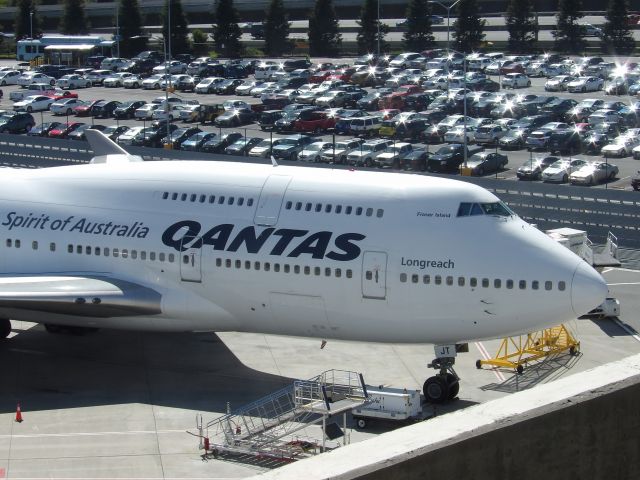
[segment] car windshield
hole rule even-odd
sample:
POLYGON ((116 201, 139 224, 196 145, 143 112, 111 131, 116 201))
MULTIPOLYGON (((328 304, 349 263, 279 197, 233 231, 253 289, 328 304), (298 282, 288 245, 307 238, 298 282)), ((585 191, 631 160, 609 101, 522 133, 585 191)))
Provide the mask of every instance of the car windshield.
POLYGON ((289 146, 293 146, 297 145, 298 141, 294 139, 288 139, 286 138, 281 140, 280 145, 289 146))
POLYGON ((325 144, 323 143, 314 143, 310 145, 308 145, 305 149, 305 150, 310 151, 319 151, 325 148, 325 144))

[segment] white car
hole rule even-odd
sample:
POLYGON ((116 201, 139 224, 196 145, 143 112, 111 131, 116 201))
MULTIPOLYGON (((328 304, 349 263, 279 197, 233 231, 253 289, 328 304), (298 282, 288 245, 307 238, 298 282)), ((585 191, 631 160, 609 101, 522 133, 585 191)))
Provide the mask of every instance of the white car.
POLYGON ((547 80, 544 85, 545 91, 565 91, 567 88, 567 84, 576 80, 577 77, 572 76, 568 75, 558 75, 547 80))
POLYGON ((105 79, 113 75, 113 72, 110 70, 99 69, 101 70, 94 70, 85 76, 91 83, 93 85, 102 85, 105 79))
POLYGON ((105 87, 122 87, 125 79, 129 78, 134 76, 134 74, 127 72, 118 72, 109 77, 104 80, 103 85, 105 87))
POLYGON ((170 104, 168 108, 161 106, 152 112, 152 120, 167 120, 172 121, 177 118, 180 118, 181 111, 188 107, 184 105, 180 104, 170 104))
POLYGON ((603 123, 618 123, 620 119, 619 115, 616 111, 608 109, 600 109, 588 116, 588 123, 591 125, 595 125, 603 123))
POLYGON ((152 119, 153 112, 161 106, 158 104, 147 104, 135 110, 134 115, 136 119, 144 120, 148 120, 152 119))
POLYGON ((245 82, 237 87, 236 86, 235 94, 239 96, 248 96, 253 88, 264 82, 259 82, 250 80, 246 80, 245 82))
POLYGON ((63 89, 67 89, 88 88, 92 86, 91 81, 78 74, 68 74, 70 75, 65 75, 56 81, 56 87, 63 89))
POLYGON ((545 182, 568 183, 571 173, 579 169, 587 163, 585 160, 579 159, 572 160, 561 160, 557 161, 545 169, 542 173, 542 180, 545 182))
POLYGON ((125 89, 136 89, 141 87, 143 80, 140 76, 136 75, 131 75, 133 76, 128 77, 123 80, 122 85, 125 89))
POLYGON ((316 106, 333 107, 343 106, 349 97, 349 94, 343 91, 335 90, 337 91, 329 91, 325 93, 321 96, 317 98, 315 102, 316 106))
POLYGON ((120 71, 128 67, 131 63, 131 61, 123 58, 113 57, 111 58, 106 58, 101 62, 100 67, 102 69, 106 69, 111 70, 115 72, 120 71))
MULTIPOLYGON (((464 143, 464 125, 459 125, 447 131, 444 135, 444 141, 447 143, 464 143)), ((475 139, 474 132, 474 128, 471 126, 467 126, 466 133, 467 143, 472 143, 475 139)))
POLYGON ((228 100, 223 103, 223 106, 225 111, 234 110, 251 110, 251 106, 248 103, 241 100, 228 100))
POLYGON ((605 162, 594 162, 584 165, 579 169, 571 173, 569 179, 572 184, 590 185, 594 185, 601 182, 614 179, 620 171, 616 165, 605 162))
POLYGON ((318 141, 319 142, 314 142, 304 147, 304 148, 298 155, 298 160, 308 162, 319 162, 322 154, 324 150, 328 149, 334 145, 330 142, 318 141))
POLYGON ((25 111, 29 113, 36 111, 41 111, 48 110, 51 104, 55 101, 52 97, 40 95, 34 95, 28 97, 21 101, 14 103, 13 109, 17 111, 25 111))
POLYGON ((604 80, 600 78, 596 77, 579 77, 574 81, 567 83, 567 91, 575 93, 578 92, 588 92, 597 91, 602 89, 604 84, 604 80))
POLYGON ((136 126, 131 128, 117 138, 117 143, 127 145, 131 145, 133 138, 141 132, 145 128, 141 126, 136 126))
POLYGON ((69 115, 73 114, 73 108, 86 103, 76 98, 67 98, 65 99, 57 100, 51 104, 50 109, 51 113, 55 115, 69 115))
POLYGON ((195 93, 202 94, 207 94, 212 93, 216 85, 224 81, 225 79, 221 77, 206 77, 197 84, 195 88, 195 93))
POLYGON ((266 90, 270 88, 278 86, 276 82, 262 82, 250 90, 250 95, 256 98, 259 98, 264 92, 266 90))
POLYGON ((143 80, 141 85, 143 89, 160 89, 161 83, 168 75, 159 74, 155 74, 143 80))
POLYGON ((601 152, 602 156, 607 157, 625 157, 632 154, 634 148, 640 145, 640 139, 636 136, 625 135, 618 137, 611 143, 602 147, 601 152))
POLYGON ((503 77, 502 82, 502 88, 525 88, 531 86, 531 81, 527 75, 520 73, 508 73, 503 77))
POLYGON ((18 80, 22 74, 20 71, 14 70, 8 70, 0 72, 0 86, 13 85, 18 84, 18 80))
POLYGON ((397 142, 382 153, 376 156, 375 163, 380 167, 391 167, 395 169, 399 169, 399 163, 401 158, 409 154, 413 149, 412 144, 403 142, 397 142))
POLYGON ((22 87, 26 87, 33 83, 44 83, 48 84, 52 86, 56 84, 56 79, 42 73, 34 72, 26 72, 19 77, 16 84, 22 87))

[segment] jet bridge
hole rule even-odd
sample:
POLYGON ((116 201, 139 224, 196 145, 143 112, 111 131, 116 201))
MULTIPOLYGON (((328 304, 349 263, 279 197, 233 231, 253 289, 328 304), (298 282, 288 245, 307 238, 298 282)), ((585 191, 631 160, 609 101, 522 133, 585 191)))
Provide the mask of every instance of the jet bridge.
POLYGON ((327 419, 342 413, 346 430, 346 413, 366 403, 368 395, 362 374, 340 370, 328 370, 309 380, 297 380, 291 385, 212 421, 204 424, 200 414, 197 418, 196 424, 200 441, 200 448, 204 450, 206 455, 211 454, 215 456, 226 453, 248 455, 291 461, 327 450, 326 437, 333 437, 327 430, 327 419), (307 427, 322 423, 322 445, 294 435, 307 427))

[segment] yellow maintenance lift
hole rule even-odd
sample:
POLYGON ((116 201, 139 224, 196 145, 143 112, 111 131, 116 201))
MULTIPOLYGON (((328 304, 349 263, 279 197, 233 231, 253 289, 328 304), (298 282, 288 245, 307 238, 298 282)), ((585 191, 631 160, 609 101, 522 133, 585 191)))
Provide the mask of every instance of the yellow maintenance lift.
POLYGON ((554 327, 520 336, 504 338, 495 356, 486 360, 477 360, 476 366, 479 370, 484 365, 512 368, 521 374, 528 363, 567 351, 572 355, 579 353, 580 343, 564 325, 554 327))

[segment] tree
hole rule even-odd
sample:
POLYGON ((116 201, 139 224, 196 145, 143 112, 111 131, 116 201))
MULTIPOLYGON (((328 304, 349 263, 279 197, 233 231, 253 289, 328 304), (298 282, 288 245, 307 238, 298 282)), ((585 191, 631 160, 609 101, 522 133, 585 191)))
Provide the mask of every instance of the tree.
POLYGON ((169 43, 166 45, 167 53, 175 54, 186 53, 190 52, 190 45, 188 37, 187 19, 182 8, 181 0, 166 0, 163 11, 163 20, 162 33, 164 39, 169 39, 169 43), (170 35, 168 35, 168 28, 170 22, 170 35))
POLYGON ((40 35, 40 22, 37 13, 35 1, 31 0, 19 0, 17 4, 14 32, 17 40, 30 37, 31 35, 31 30, 33 30, 33 37, 36 38, 40 35), (31 12, 33 12, 33 16, 31 16, 31 12))
POLYGON ((73 35, 86 34, 89 29, 83 0, 65 0, 63 13, 60 26, 61 33, 68 35, 73 35))
POLYGON ((242 33, 238 25, 239 17, 237 10, 233 7, 233 0, 219 0, 217 3, 216 14, 216 22, 213 35, 216 51, 223 56, 231 58, 237 58, 241 56, 242 52, 242 45, 240 41, 242 33))
POLYGON ((387 46, 384 41, 384 37, 389 30, 388 26, 379 22, 378 11, 378 0, 365 0, 361 12, 360 20, 358 22, 360 29, 357 35, 358 53, 363 54, 385 51, 387 46))
POLYGON ((584 49, 586 45, 583 35, 582 27, 576 22, 585 15, 582 13, 582 0, 559 0, 557 19, 557 27, 555 45, 556 50, 573 53, 581 53, 584 49))
POLYGON ((272 0, 267 11, 266 20, 264 26, 264 32, 265 44, 264 49, 266 54, 272 56, 279 56, 291 50, 292 44, 288 38, 290 28, 287 14, 282 0, 272 0))
POLYGON ((506 25, 509 33, 508 48, 511 52, 525 53, 534 51, 536 49, 538 28, 537 20, 531 0, 510 0, 507 9, 507 13, 506 25))
POLYGON ((627 20, 628 12, 629 8, 627 0, 609 0, 609 2, 605 17, 606 21, 603 28, 602 42, 601 46, 604 53, 611 54, 622 54, 627 55, 633 52, 635 48, 635 41, 631 33, 627 20))
POLYGON ((333 4, 332 0, 317 0, 309 19, 309 31, 308 35, 309 41, 309 52, 311 56, 324 56, 333 57, 338 56, 341 50, 342 42, 342 37, 339 31, 339 24, 333 4))
POLYGON ((118 15, 118 19, 120 40, 120 56, 127 58, 134 56, 147 48, 147 39, 143 31, 140 10, 138 0, 120 0, 118 15))
POLYGON ((193 51, 195 55, 200 56, 206 55, 208 51, 208 34, 200 29, 193 29, 192 32, 192 37, 193 51))
POLYGON ((453 26, 454 27, 453 36, 455 40, 456 49, 462 52, 467 53, 479 48, 485 36, 483 30, 486 23, 485 19, 480 19, 476 0, 461 0, 457 5, 457 13, 458 17, 453 26))
POLYGON ((407 8, 406 14, 407 18, 406 29, 403 38, 405 49, 409 51, 419 52, 426 49, 434 44, 434 37, 432 31, 431 14, 431 10, 429 6, 428 0, 411 0, 407 8))

